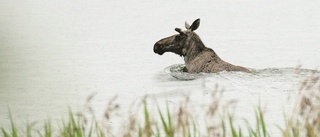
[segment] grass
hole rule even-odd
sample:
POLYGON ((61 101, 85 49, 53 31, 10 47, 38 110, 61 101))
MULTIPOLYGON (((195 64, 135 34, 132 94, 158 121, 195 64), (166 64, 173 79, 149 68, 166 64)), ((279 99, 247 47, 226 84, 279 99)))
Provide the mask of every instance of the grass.
MULTIPOLYGON (((169 104, 165 104, 165 108, 161 108, 156 102, 156 111, 152 111, 148 105, 151 104, 149 98, 143 98, 137 109, 137 113, 128 112, 128 117, 125 121, 120 133, 114 133, 110 125, 106 125, 110 120, 114 118, 112 114, 118 110, 119 106, 115 101, 117 97, 110 100, 104 113, 103 120, 98 120, 95 116, 90 104, 93 95, 88 97, 86 109, 91 116, 91 118, 86 117, 83 113, 74 113, 70 108, 68 118, 60 121, 53 121, 48 120, 44 122, 42 128, 35 129, 33 124, 27 123, 24 128, 18 128, 13 118, 13 114, 9 111, 11 127, 0 127, 0 136, 5 137, 63 137, 242 137, 246 136, 253 137, 271 137, 269 130, 272 125, 267 125, 264 114, 260 106, 256 107, 255 114, 255 125, 250 125, 249 121, 244 118, 245 125, 239 126, 232 114, 221 105, 219 99, 219 91, 214 91, 212 95, 211 103, 201 110, 206 113, 202 116, 205 124, 200 125, 201 121, 193 113, 189 106, 190 100, 188 97, 182 102, 178 108, 173 110, 169 109, 169 104), (57 122, 57 126, 52 125, 57 122)), ((285 127, 277 126, 283 137, 320 137, 320 76, 315 74, 301 82, 299 93, 299 98, 295 106, 296 107, 291 115, 285 118, 285 127)))
MULTIPOLYGON (((159 115, 159 121, 153 121, 150 117, 150 111, 147 105, 147 101, 143 99, 143 120, 135 128, 129 129, 131 131, 120 136, 127 137, 136 137, 134 136, 143 137, 199 137, 203 135, 196 125, 196 122, 191 120, 191 115, 184 110, 185 108, 181 106, 176 116, 172 115, 174 114, 170 112, 168 105, 165 111, 161 110, 159 106, 157 108, 157 112, 159 115)), ((52 128, 52 122, 48 120, 43 125, 43 131, 35 129, 34 130, 30 124, 26 124, 26 130, 21 130, 16 127, 11 113, 10 112, 11 128, 7 129, 3 127, 1 129, 3 137, 18 137, 23 136, 31 137, 35 136, 42 137, 51 137, 55 136, 60 137, 99 137, 112 136, 107 129, 100 129, 102 128, 96 120, 92 121, 89 129, 83 128, 85 123, 81 116, 74 114, 69 108, 69 116, 66 122, 64 119, 60 122, 58 131, 52 128)), ((237 128, 234 126, 235 124, 231 115, 225 120, 227 121, 222 120, 221 129, 222 133, 221 134, 223 137, 231 135, 233 137, 243 137, 244 135, 241 128, 237 128)), ((264 122, 263 115, 261 109, 257 109, 256 115, 257 121, 257 125, 255 130, 249 125, 247 125, 250 136, 259 137, 266 137, 267 133, 266 126, 264 122)), ((206 136, 215 136, 219 134, 211 135, 206 136)))

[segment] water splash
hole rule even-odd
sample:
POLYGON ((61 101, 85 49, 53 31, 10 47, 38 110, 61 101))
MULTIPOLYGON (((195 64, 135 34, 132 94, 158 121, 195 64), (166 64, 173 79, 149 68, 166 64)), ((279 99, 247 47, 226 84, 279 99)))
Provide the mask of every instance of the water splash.
POLYGON ((183 71, 185 67, 185 64, 175 64, 170 66, 169 66, 165 68, 165 72, 170 74, 173 77, 180 80, 191 80, 196 79, 202 77, 204 77, 209 74, 201 73, 194 73, 196 74, 188 73, 183 71))

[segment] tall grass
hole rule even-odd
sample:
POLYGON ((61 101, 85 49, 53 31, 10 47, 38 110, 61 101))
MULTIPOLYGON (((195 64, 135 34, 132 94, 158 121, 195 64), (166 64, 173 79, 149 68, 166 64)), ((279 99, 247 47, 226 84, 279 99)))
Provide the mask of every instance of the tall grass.
MULTIPOLYGON (((319 137, 320 135, 320 74, 315 71, 312 75, 305 79, 301 81, 299 90, 298 95, 298 99, 295 105, 293 112, 289 118, 286 118, 285 124, 286 124, 285 128, 280 128, 280 129, 282 133, 283 137, 319 137)), ((302 73, 299 70, 298 73, 302 73)))
MULTIPOLYGON (((109 101, 102 120, 98 120, 90 104, 94 95, 88 97, 86 107, 87 112, 91 117, 85 116, 84 112, 80 113, 74 113, 70 108, 68 118, 60 121, 54 121, 48 120, 44 122, 42 128, 35 129, 33 124, 27 123, 24 128, 18 128, 13 118, 14 114, 9 111, 11 127, 1 127, 0 136, 7 137, 32 137, 36 136, 41 137, 242 137, 246 136, 253 137, 270 137, 269 129, 271 125, 267 125, 264 114, 260 106, 256 107, 255 114, 255 124, 251 126, 249 121, 244 118, 245 125, 239 126, 232 114, 221 104, 220 100, 221 92, 217 90, 211 94, 211 102, 200 110, 205 113, 199 120, 199 115, 195 116, 195 112, 190 107, 190 98, 185 98, 176 109, 170 109, 168 102, 163 109, 155 102, 156 112, 152 111, 153 108, 149 106, 154 101, 146 97, 140 101, 140 105, 134 109, 141 110, 134 113, 132 111, 128 112, 128 118, 121 122, 125 123, 117 133, 113 132, 112 126, 104 124, 114 118, 112 114, 120 109, 119 105, 116 102, 117 96, 109 101), (57 127, 52 125, 57 123, 57 127)), ((285 127, 278 127, 283 137, 320 137, 320 76, 315 74, 302 81, 299 91, 299 98, 292 114, 284 120, 285 127)))
MULTIPOLYGON (((215 134, 201 133, 196 124, 191 117, 190 113, 186 113, 187 111, 184 105, 181 105, 177 113, 171 113, 168 106, 165 110, 161 110, 159 106, 157 107, 157 111, 159 118, 156 122, 152 120, 150 110, 147 106, 147 100, 143 100, 143 119, 134 127, 122 131, 128 131, 119 136, 128 137, 195 137, 208 136, 222 136, 224 137, 229 136, 236 137, 240 137, 244 136, 241 128, 235 128, 235 124, 231 115, 226 120, 222 120, 221 133, 219 134, 215 134)), ((51 137, 55 136, 60 137, 96 137, 117 136, 107 133, 111 131, 108 129, 101 129, 102 127, 99 122, 95 120, 91 121, 90 127, 86 130, 85 122, 80 115, 76 115, 69 109, 69 116, 67 120, 61 120, 59 125, 57 129, 52 128, 52 122, 48 121, 44 122, 42 130, 35 129, 34 130, 30 124, 26 124, 26 130, 16 128, 13 118, 11 113, 10 115, 11 123, 11 128, 1 128, 2 134, 1 136, 6 137, 25 137, 23 136, 31 137, 35 136, 42 137, 51 137)), ((258 137, 266 137, 267 131, 266 133, 263 115, 258 108, 256 118, 257 116, 257 124, 259 124, 256 129, 254 129, 248 125, 248 129, 251 136, 258 137)), ((129 118, 132 119, 137 119, 135 118, 129 118)))
MULTIPOLYGON (((18 130, 16 126, 15 127, 15 122, 14 122, 10 109, 9 111, 10 120, 11 126, 11 131, 7 131, 5 128, 1 127, 1 130, 4 137, 18 137, 18 130)), ((28 128, 31 126, 26 127, 28 128)))

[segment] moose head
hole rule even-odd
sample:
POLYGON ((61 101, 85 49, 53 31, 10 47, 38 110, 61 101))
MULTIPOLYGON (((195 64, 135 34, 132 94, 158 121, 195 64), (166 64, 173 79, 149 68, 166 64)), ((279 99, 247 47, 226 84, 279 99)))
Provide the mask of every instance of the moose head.
POLYGON ((185 57, 191 49, 192 47, 203 48, 204 46, 201 41, 199 37, 194 31, 199 27, 200 23, 200 19, 196 19, 192 24, 191 27, 186 21, 185 24, 185 28, 188 30, 182 30, 179 28, 175 28, 175 32, 176 31, 179 33, 162 39, 155 43, 154 48, 153 47, 154 52, 160 55, 162 55, 166 52, 172 52, 185 57), (198 41, 198 43, 200 42, 202 44, 197 44, 198 41))

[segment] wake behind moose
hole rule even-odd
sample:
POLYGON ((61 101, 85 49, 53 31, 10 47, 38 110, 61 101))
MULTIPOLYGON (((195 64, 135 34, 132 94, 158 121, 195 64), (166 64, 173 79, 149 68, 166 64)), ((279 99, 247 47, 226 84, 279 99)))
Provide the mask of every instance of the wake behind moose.
POLYGON ((199 27, 200 23, 200 19, 196 19, 190 26, 186 21, 185 26, 186 30, 181 30, 179 27, 174 29, 179 33, 162 39, 155 43, 153 50, 156 54, 162 55, 166 52, 172 52, 181 56, 184 57, 185 67, 184 71, 191 73, 198 73, 202 72, 207 73, 214 73, 222 71, 239 71, 244 72, 251 73, 251 71, 244 67, 231 64, 221 59, 212 49, 205 46, 198 35, 194 31, 199 27))

